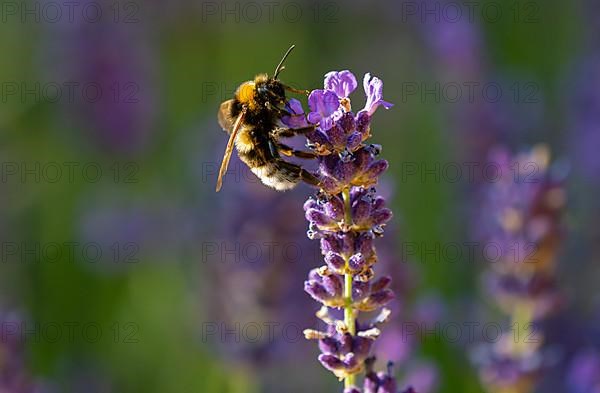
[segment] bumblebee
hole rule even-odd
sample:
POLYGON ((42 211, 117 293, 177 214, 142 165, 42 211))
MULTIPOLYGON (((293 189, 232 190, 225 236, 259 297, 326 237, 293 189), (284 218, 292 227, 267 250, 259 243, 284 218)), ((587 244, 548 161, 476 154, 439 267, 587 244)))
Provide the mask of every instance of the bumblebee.
POLYGON ((242 83, 237 89, 234 98, 221 103, 218 114, 218 121, 223 130, 230 135, 219 172, 216 188, 217 193, 221 188, 223 177, 226 172, 234 145, 240 158, 264 184, 279 191, 289 190, 302 181, 312 185, 318 185, 319 181, 315 176, 300 166, 282 159, 281 155, 309 159, 316 158, 315 153, 296 150, 278 141, 282 137, 290 137, 314 130, 314 126, 294 129, 283 127, 281 123, 282 116, 291 114, 284 109, 287 103, 285 91, 308 94, 307 91, 295 89, 282 83, 278 78, 280 72, 285 68, 283 64, 290 53, 295 48, 292 44, 277 66, 272 77, 265 74, 259 74, 253 80, 242 83))

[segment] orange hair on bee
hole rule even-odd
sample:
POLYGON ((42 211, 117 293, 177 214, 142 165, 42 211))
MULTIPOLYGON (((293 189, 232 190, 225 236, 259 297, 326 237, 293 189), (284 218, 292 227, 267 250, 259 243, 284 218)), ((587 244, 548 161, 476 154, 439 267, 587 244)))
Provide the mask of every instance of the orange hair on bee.
POLYGON ((255 105, 255 84, 252 80, 247 82, 245 82, 239 86, 237 91, 236 96, 238 100, 241 104, 249 107, 252 109, 255 105))

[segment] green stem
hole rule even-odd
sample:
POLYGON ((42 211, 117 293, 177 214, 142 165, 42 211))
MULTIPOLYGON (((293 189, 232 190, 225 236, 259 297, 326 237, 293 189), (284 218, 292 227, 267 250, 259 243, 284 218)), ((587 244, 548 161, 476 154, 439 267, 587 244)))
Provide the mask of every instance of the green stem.
MULTIPOLYGON (((536 340, 543 341, 543 336, 541 339, 537 337, 535 342, 529 341, 532 336, 532 324, 534 320, 534 310, 531 304, 524 302, 522 303, 517 303, 511 314, 512 324, 515 330, 512 345, 510 349, 510 355, 518 359, 531 351, 535 351, 537 346, 542 344, 536 340)), ((530 380, 525 383, 515 383, 509 388, 511 393, 529 393, 534 391, 537 380, 530 380)))
POLYGON ((516 305, 511 316, 513 326, 516 330, 513 350, 516 352, 515 356, 527 351, 532 343, 533 342, 529 341, 532 336, 533 323, 534 319, 534 311, 531 305, 525 302, 516 304, 516 305))
MULTIPOLYGON (((355 322, 355 314, 352 305, 352 295, 353 273, 344 273, 344 296, 345 300, 344 315, 344 320, 345 324, 348 328, 351 335, 356 335, 355 322)), ((352 224, 352 219, 350 201, 350 195, 349 188, 345 188, 342 193, 344 204, 344 217, 345 225, 349 228, 352 224)), ((348 375, 345 379, 345 387, 348 388, 355 385, 355 375, 348 375)), ((345 256, 346 268, 348 268, 349 261, 345 256)))

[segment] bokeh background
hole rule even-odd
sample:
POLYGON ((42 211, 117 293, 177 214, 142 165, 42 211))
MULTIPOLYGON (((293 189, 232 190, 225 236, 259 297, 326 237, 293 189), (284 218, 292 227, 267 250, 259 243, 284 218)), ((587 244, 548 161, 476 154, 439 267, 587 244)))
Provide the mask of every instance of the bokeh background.
MULTIPOLYGON (((381 361, 394 360, 397 375, 425 392, 483 392, 471 354, 479 338, 450 340, 443 333, 418 335, 410 326, 472 322, 503 321, 503 315, 481 288, 481 275, 488 266, 478 253, 474 259, 448 262, 435 246, 470 242, 477 237, 478 191, 490 185, 478 177, 468 179, 465 162, 483 164, 496 145, 517 153, 544 142, 564 172, 569 203, 562 221, 566 232, 557 259, 557 273, 565 305, 549 321, 552 361, 536 391, 586 393, 598 390, 600 306, 597 294, 599 248, 600 124, 600 10, 596 1, 385 1, 264 2, 140 1, 2 1, 0 13, 0 207, 1 260, 0 265, 0 392, 335 392, 341 385, 316 362, 317 347, 301 338, 301 329, 315 326, 317 305, 302 290, 307 271, 321 263, 317 244, 306 239, 302 203, 313 191, 304 185, 289 193, 277 193, 262 186, 234 156, 221 193, 213 191, 227 136, 217 127, 216 112, 220 102, 231 97, 236 86, 259 72, 271 72, 290 43, 297 45, 281 77, 294 87, 320 89, 325 72, 350 68, 360 80, 367 71, 383 79, 385 99, 396 105, 389 111, 379 110, 373 122, 374 142, 381 144, 391 167, 381 187, 396 215, 379 247, 383 258, 377 268, 394 276, 397 295, 393 319, 376 349, 381 361), (440 170, 452 162, 465 170, 462 179, 454 182, 440 170)), ((362 106, 360 82, 356 107, 362 106)))

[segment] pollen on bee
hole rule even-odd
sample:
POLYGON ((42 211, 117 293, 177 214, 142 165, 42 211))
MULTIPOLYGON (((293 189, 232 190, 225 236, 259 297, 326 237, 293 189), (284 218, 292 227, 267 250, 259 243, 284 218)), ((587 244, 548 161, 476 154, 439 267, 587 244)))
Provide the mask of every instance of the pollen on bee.
POLYGON ((236 148, 241 152, 247 152, 253 149, 254 145, 252 140, 250 136, 247 132, 240 132, 237 137, 235 142, 236 144, 236 148))
POLYGON ((254 102, 255 88, 255 83, 251 80, 240 85, 236 94, 239 101, 243 104, 249 105, 254 102))

